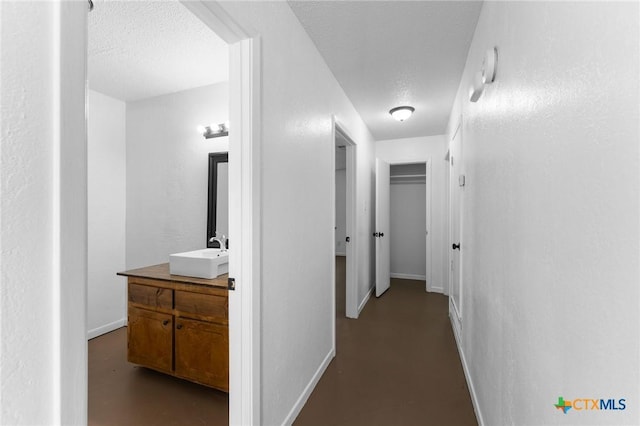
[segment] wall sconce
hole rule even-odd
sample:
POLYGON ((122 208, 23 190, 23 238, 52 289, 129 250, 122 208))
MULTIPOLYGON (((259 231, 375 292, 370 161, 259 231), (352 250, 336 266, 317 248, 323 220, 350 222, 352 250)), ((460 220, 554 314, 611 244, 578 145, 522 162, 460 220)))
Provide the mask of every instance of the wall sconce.
POLYGON ((469 98, 471 102, 477 102, 483 93, 485 85, 492 84, 495 80, 497 69, 497 48, 495 47, 486 51, 483 62, 481 71, 477 72, 474 76, 474 80, 469 92, 469 98))
POLYGON ((483 93, 484 89, 484 84, 482 81, 482 76, 481 72, 477 72, 474 76, 474 80, 469 92, 470 93, 469 98, 471 102, 477 102, 483 93))
POLYGON ((219 137, 228 136, 229 128, 228 122, 219 124, 207 126, 198 126, 198 132, 202 134, 206 140, 207 139, 219 137))

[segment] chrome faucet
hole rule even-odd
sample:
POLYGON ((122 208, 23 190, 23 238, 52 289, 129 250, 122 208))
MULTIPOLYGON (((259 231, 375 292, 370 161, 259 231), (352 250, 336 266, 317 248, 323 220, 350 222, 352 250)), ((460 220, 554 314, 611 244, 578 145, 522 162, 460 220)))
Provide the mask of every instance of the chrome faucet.
POLYGON ((220 249, 222 252, 227 251, 226 244, 227 239, 225 235, 220 236, 222 237, 217 237, 217 232, 215 237, 211 237, 209 240, 210 243, 214 242, 218 242, 220 249))

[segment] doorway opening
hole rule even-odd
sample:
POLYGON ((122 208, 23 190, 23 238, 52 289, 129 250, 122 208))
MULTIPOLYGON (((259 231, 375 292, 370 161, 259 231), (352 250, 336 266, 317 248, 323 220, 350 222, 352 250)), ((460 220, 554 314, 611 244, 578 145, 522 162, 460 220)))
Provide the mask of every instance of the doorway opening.
POLYGON ((389 287, 391 278, 425 281, 425 291, 433 291, 432 273, 431 214, 432 194, 431 171, 431 158, 424 161, 394 162, 388 163, 381 159, 376 159, 376 228, 373 236, 376 240, 376 296, 380 297, 389 287))
MULTIPOLYGON (((229 119, 234 129, 229 136, 229 183, 230 233, 233 237, 237 251, 229 262, 230 275, 235 278, 236 291, 230 291, 228 304, 230 344, 229 349, 230 366, 229 383, 229 422, 233 424, 260 424, 260 335, 255 323, 260 316, 260 205, 260 178, 261 174, 260 137, 261 49, 260 40, 247 32, 216 2, 186 1, 173 3, 183 6, 222 39, 229 47, 230 90, 229 119)), ((60 121, 70 125, 62 127, 61 136, 63 140, 86 126, 85 115, 79 113, 87 108, 85 99, 87 82, 86 67, 89 52, 87 46, 87 10, 84 4, 74 2, 61 6, 69 13, 60 13, 60 43, 55 45, 60 49, 60 75, 65 76, 65 85, 75 90, 61 91, 60 102, 60 121)), ((84 419, 78 422, 86 422, 87 404, 87 370, 68 379, 60 371, 75 371, 71 356, 60 356, 60 367, 56 373, 62 378, 60 389, 60 414, 63 419, 84 419), (77 389, 84 390, 82 396, 77 389)), ((87 320, 83 317, 77 328, 83 332, 60 333, 60 348, 84 348, 73 354, 86 365, 87 320)), ((61 210, 79 210, 79 223, 89 218, 86 210, 78 209, 74 202, 78 195, 78 188, 86 187, 87 177, 77 173, 77 185, 60 186, 61 210)), ((67 324, 65 307, 77 305, 71 312, 86 311, 86 301, 79 304, 78 299, 69 289, 82 287, 87 292, 86 280, 70 280, 60 300, 62 323, 67 324)), ((83 247, 83 233, 72 234, 64 232, 61 237, 61 245, 83 247)), ((59 164, 74 163, 78 154, 69 149, 60 153, 59 164)), ((195 131, 198 125, 217 124, 205 121, 194 127, 188 123, 182 123, 195 131)), ((81 271, 87 276, 88 262, 83 262, 81 271)), ((177 189, 169 185, 166 190, 177 189)), ((181 138, 176 138, 176 143, 181 143, 181 138)), ((147 154, 154 156, 154 149, 147 154)), ((204 232, 201 238, 204 246, 204 232)), ((147 130, 153 132, 151 125, 147 130)))
MULTIPOLYGON (((333 162, 334 176, 332 187, 334 206, 334 234, 332 250, 335 256, 334 270, 332 276, 334 281, 332 289, 334 302, 334 322, 336 315, 344 316, 355 319, 359 313, 357 298, 357 222, 355 215, 356 197, 356 145, 343 126, 334 119, 334 142, 335 146, 333 162), (336 273, 341 273, 338 280, 336 273), (341 288, 335 288, 339 283, 341 288)), ((335 323, 334 325, 334 343, 335 341, 335 323)))
POLYGON ((391 278, 426 281, 427 233, 427 211, 428 207, 426 189, 426 163, 390 164, 390 250, 391 254, 390 265, 390 274, 391 278))
MULTIPOLYGON (((154 286, 152 267, 160 264, 169 275, 169 254, 207 248, 207 219, 208 156, 210 152, 226 152, 229 148, 229 137, 206 139, 197 127, 229 122, 229 46, 180 2, 98 2, 88 16, 88 106, 87 110, 88 220, 88 338, 94 338, 89 342, 88 413, 90 424, 122 424, 141 423, 139 406, 156 407, 145 413, 144 422, 153 423, 195 420, 206 417, 210 423, 228 423, 228 332, 226 315, 210 321, 195 317, 193 309, 190 319, 179 318, 172 306, 141 297, 138 291, 161 292, 171 304, 174 291, 154 286), (116 277, 116 273, 146 267, 145 285, 131 284, 132 280, 116 277), (181 399, 194 400, 194 409, 185 414, 175 402, 181 399), (192 340, 206 336, 198 350, 191 349, 192 340), (206 385, 195 385, 175 376, 206 385), (143 390, 153 387, 153 394, 143 390)), ((201 293, 189 292, 188 297, 200 297, 200 307, 205 300, 201 293)))

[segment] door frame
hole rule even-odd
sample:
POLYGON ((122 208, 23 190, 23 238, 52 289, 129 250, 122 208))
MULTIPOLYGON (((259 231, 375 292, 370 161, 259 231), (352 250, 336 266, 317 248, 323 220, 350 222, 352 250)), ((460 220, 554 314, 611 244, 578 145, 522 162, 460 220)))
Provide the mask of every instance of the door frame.
POLYGON ((230 258, 229 275, 235 278, 236 290, 229 292, 229 421, 230 425, 261 424, 261 337, 260 333, 261 313, 261 189, 261 84, 262 77, 261 60, 261 38, 252 35, 240 26, 218 2, 181 0, 182 4, 229 45, 230 57, 229 89, 230 93, 230 122, 236 123, 229 134, 229 233, 234 236, 234 252, 240 254, 230 258))
POLYGON ((432 278, 432 231, 431 225, 432 219, 431 207, 432 205, 432 160, 430 156, 425 163, 425 200, 426 204, 425 209, 425 237, 426 259, 425 263, 426 267, 425 274, 425 291, 431 292, 442 290, 435 287, 432 278))
POLYGON ((432 220, 432 214, 431 210, 432 200, 432 157, 422 158, 410 159, 394 161, 390 161, 385 159, 391 166, 395 165, 416 164, 425 164, 425 196, 426 200, 425 213, 425 246, 426 250, 425 257, 425 291, 430 292, 440 292, 445 290, 435 286, 432 280, 432 230, 431 226, 432 220))
MULTIPOLYGON (((346 235, 350 237, 350 242, 345 245, 346 251, 346 316, 353 319, 357 319, 359 315, 357 291, 358 276, 357 265, 358 242, 357 233, 359 221, 356 214, 357 184, 357 144, 346 128, 336 117, 332 114, 332 159, 331 164, 332 170, 331 189, 331 203, 334 225, 336 221, 335 212, 336 208, 335 195, 335 139, 339 134, 346 142, 346 169, 345 173, 346 179, 346 235)), ((335 350, 335 314, 336 310, 335 301, 335 261, 332 261, 331 273, 332 281, 332 303, 333 341, 335 350)), ((335 253, 335 232, 332 232, 331 245, 331 253, 335 253)))
MULTIPOLYGON (((53 416, 61 424, 82 424, 87 422, 88 381, 87 360, 87 249, 86 240, 88 215, 86 205, 87 80, 86 67, 88 55, 88 6, 86 2, 62 2, 54 4, 54 33, 60 36, 52 41, 53 58, 56 64, 52 78, 54 106, 53 123, 56 130, 52 163, 54 174, 53 223, 53 320, 52 328, 53 348, 53 416)), ((230 46, 230 118, 236 125, 230 136, 230 161, 234 162, 230 190, 235 189, 229 205, 236 218, 230 225, 234 236, 236 255, 230 261, 230 271, 236 279, 236 291, 230 292, 229 301, 230 378, 229 421, 232 425, 261 424, 261 341, 260 330, 261 306, 260 280, 261 262, 261 184, 261 40, 246 31, 216 2, 180 1, 230 46)))

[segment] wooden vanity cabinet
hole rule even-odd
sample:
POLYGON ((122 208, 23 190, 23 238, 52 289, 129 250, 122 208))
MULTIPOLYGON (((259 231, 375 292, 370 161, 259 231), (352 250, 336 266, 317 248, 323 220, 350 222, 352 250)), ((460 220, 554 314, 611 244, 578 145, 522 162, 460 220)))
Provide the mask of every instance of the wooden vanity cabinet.
POLYGON ((120 273, 128 277, 128 361, 169 374, 228 392, 229 349, 228 334, 228 298, 226 289, 216 286, 189 283, 187 277, 169 276, 179 281, 163 280, 129 275, 136 270, 120 273))
POLYGON ((178 376, 223 390, 228 391, 228 327, 212 323, 184 318, 176 318, 175 333, 175 372, 178 376), (207 341, 207 345, 202 344, 207 341))
POLYGON ((128 341, 128 361, 133 363, 147 366, 165 372, 171 372, 172 368, 173 334, 173 316, 144 309, 129 307, 128 312, 128 327, 127 331, 128 341))

